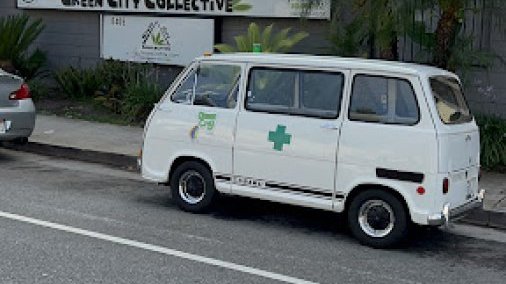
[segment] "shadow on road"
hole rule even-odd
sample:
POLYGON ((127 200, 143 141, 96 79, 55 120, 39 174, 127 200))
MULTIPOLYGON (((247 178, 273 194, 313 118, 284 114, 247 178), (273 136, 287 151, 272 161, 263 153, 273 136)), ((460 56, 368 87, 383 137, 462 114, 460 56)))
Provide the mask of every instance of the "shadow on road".
MULTIPOLYGON (((294 230, 313 235, 320 234, 327 237, 331 235, 337 236, 354 241, 348 229, 345 215, 326 211, 307 208, 236 196, 222 196, 212 210, 206 216, 230 222, 233 227, 233 221, 251 221, 258 225, 278 228, 284 230, 294 230)), ((455 235, 437 228, 413 226, 406 241, 390 251, 414 253, 422 257, 439 257, 453 260, 457 262, 469 262, 474 263, 482 261, 488 263, 494 263, 494 267, 490 268, 504 269, 506 262, 506 244, 492 242, 455 235)), ((141 201, 164 207, 171 210, 178 210, 176 204, 171 200, 170 194, 166 193, 162 196, 158 195, 158 200, 146 199, 141 201)), ((336 241, 342 241, 343 238, 336 238, 336 241)))
POLYGON ((3 145, 1 141, 0 144, 0 164, 2 164, 14 161, 14 158, 7 153, 5 152, 7 151, 2 151, 3 145))
POLYGON ((219 199, 216 205, 210 214, 216 218, 229 221, 238 220, 258 221, 269 225, 307 231, 312 233, 333 234, 337 232, 346 232, 347 228, 344 216, 336 213, 313 209, 259 200, 242 197, 232 196, 227 196, 219 199))
MULTIPOLYGON (((254 221, 284 229, 297 230, 312 234, 333 235, 345 236, 345 238, 353 238, 347 227, 346 215, 324 211, 239 197, 226 197, 221 199, 211 214, 213 217, 229 221, 242 220, 254 221)), ((489 268, 503 270, 506 265, 506 245, 502 243, 490 242, 477 239, 454 235, 437 228, 413 226, 407 240, 396 248, 388 251, 407 252, 424 257, 434 257, 448 259, 456 263, 493 263, 489 268)))

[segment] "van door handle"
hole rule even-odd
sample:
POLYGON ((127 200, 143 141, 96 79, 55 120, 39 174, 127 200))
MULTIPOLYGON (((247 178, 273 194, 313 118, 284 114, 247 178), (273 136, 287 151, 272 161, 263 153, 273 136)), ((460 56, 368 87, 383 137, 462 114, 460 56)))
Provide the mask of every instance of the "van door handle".
POLYGON ((326 123, 322 123, 320 127, 324 129, 335 130, 339 129, 338 128, 338 126, 333 123, 328 122, 326 123))

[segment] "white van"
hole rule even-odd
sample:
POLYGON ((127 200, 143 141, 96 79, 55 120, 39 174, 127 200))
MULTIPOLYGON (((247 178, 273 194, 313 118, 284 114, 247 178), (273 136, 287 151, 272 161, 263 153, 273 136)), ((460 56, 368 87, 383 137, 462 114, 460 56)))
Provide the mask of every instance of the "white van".
POLYGON ((479 132, 466 104, 458 77, 447 71, 427 66, 385 61, 299 55, 257 54, 231 54, 200 57, 183 71, 151 113, 145 128, 142 156, 139 160, 144 178, 156 182, 170 185, 173 198, 184 211, 199 212, 208 209, 217 193, 238 195, 338 212, 346 212, 352 233, 363 243, 375 247, 387 247, 400 241, 407 233, 410 223, 438 226, 480 204, 484 193, 478 190, 479 162, 479 132))

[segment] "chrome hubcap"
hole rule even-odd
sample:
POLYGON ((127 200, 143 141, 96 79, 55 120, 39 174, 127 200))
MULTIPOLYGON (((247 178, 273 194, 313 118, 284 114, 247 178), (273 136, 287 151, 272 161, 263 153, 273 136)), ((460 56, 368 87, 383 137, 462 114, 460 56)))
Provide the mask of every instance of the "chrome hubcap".
POLYGON ((186 202, 190 204, 196 204, 203 200, 205 193, 206 186, 205 181, 201 174, 196 171, 188 171, 182 175, 179 181, 179 193, 181 198, 186 202))
POLYGON ((358 220, 361 228, 368 236, 376 238, 380 238, 384 237, 389 234, 392 230, 394 226, 395 220, 395 216, 393 210, 389 204, 382 200, 369 200, 360 207, 358 216, 358 220))

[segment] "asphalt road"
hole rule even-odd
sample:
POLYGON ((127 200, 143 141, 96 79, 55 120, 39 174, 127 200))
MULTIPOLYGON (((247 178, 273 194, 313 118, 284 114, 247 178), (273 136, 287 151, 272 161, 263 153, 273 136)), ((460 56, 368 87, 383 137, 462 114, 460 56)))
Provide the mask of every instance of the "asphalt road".
POLYGON ((339 215, 331 213, 236 197, 222 198, 216 208, 210 214, 198 215, 185 213, 176 208, 166 188, 141 181, 137 174, 120 171, 101 166, 15 152, 0 148, 0 283, 280 283, 284 282, 300 283, 304 280, 319 283, 504 283, 506 276, 506 233, 470 227, 463 230, 479 238, 455 234, 438 230, 418 230, 406 244, 396 250, 377 250, 359 245, 350 235, 339 215))

